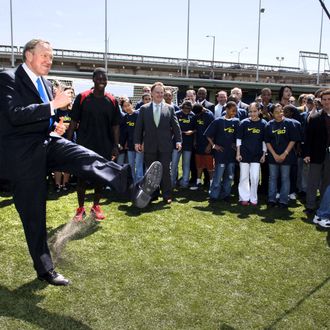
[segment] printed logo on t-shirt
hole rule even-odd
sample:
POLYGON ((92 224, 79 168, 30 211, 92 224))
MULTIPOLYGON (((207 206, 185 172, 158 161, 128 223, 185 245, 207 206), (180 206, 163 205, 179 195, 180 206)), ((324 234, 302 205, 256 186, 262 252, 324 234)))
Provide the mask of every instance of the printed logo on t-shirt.
POLYGON ((225 132, 230 133, 234 133, 235 129, 231 127, 228 127, 224 129, 225 132))
POLYGON ((133 121, 128 121, 126 122, 127 126, 134 127, 135 126, 135 122, 133 121))
POLYGON ((253 134, 259 134, 260 133, 260 129, 256 128, 248 128, 248 131, 252 133, 253 134))
POLYGON ((275 134, 279 135, 286 134, 286 127, 285 127, 282 129, 272 130, 272 133, 275 134))
POLYGON ((202 119, 198 119, 197 122, 198 125, 204 125, 204 121, 202 119))
POLYGON ((180 117, 179 122, 181 122, 185 124, 189 124, 190 123, 190 119, 181 118, 180 117))

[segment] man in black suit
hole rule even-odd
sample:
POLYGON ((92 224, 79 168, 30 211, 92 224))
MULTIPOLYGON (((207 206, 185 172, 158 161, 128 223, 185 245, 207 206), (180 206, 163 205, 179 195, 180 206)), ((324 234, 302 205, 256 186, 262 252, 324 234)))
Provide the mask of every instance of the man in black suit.
POLYGON ((238 101, 237 104, 238 109, 241 109, 248 110, 248 104, 243 102, 242 99, 242 92, 241 88, 237 87, 234 87, 231 91, 230 95, 236 96, 238 101))
POLYGON ((74 174, 78 177, 112 186, 116 190, 125 192, 130 188, 138 207, 144 207, 150 200, 150 196, 156 189, 160 181, 162 168, 160 163, 153 165, 139 187, 131 185, 132 180, 130 166, 122 167, 81 146, 75 144, 61 137, 65 131, 64 123, 58 123, 52 133, 54 110, 66 106, 72 101, 69 92, 58 91, 53 99, 51 85, 43 76, 48 74, 52 64, 53 56, 52 49, 48 41, 33 39, 26 44, 23 51, 23 63, 16 70, 0 72, 0 170, 12 183, 14 203, 22 221, 30 254, 39 279, 54 285, 68 285, 70 281, 55 271, 47 243, 46 220, 46 196, 47 192, 46 177, 49 170, 63 171, 74 174))
POLYGON ((318 187, 320 190, 321 198, 330 183, 330 88, 321 92, 321 101, 323 108, 322 110, 314 114, 310 114, 306 130, 305 141, 305 146, 306 156, 303 160, 310 165, 308 176, 306 199, 306 213, 313 213, 316 209, 316 200, 318 187))
POLYGON ((134 132, 135 149, 138 153, 144 151, 144 159, 146 166, 157 160, 163 165, 163 175, 161 185, 162 194, 165 203, 170 204, 172 201, 172 192, 170 167, 172 156, 173 144, 172 135, 174 135, 174 145, 177 150, 181 150, 182 139, 180 126, 173 107, 164 102, 164 94, 165 90, 164 85, 160 82, 156 82, 151 88, 152 102, 144 105, 140 108, 134 132))
POLYGON ((209 110, 214 114, 215 110, 215 105, 207 100, 206 98, 207 96, 207 92, 206 88, 202 87, 200 87, 197 92, 197 103, 201 104, 205 108, 209 110))

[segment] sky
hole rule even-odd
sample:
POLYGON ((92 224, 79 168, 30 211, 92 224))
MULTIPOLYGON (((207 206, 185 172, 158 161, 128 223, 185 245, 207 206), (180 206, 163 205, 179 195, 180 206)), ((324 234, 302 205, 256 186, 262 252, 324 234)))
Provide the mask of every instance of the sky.
MULTIPOLYGON (((117 53, 186 58, 187 52, 187 24, 188 0, 107 0, 108 8, 108 24, 109 52, 117 53)), ((105 46, 105 0, 12 0, 13 8, 13 37, 15 46, 22 46, 32 38, 42 38, 51 42, 53 48, 84 50, 104 52, 105 46)), ((259 0, 190 0, 190 36, 189 59, 212 60, 213 39, 205 35, 215 35, 215 60, 237 62, 239 50, 241 63, 257 63, 257 57, 259 0)), ((276 57, 284 57, 281 66, 299 67, 299 50, 315 52, 319 51, 322 9, 319 0, 261 0, 261 7, 266 10, 261 14, 260 53, 259 64, 280 65, 276 57)), ((7 45, 11 44, 10 23, 10 0, 0 0, 0 45, 7 45)), ((330 21, 324 13, 323 23, 322 52, 330 54, 330 21)), ((317 71, 317 59, 308 59, 306 62, 308 71, 317 71)), ((321 60, 321 73, 324 69, 329 70, 328 64, 321 60)), ((325 4, 330 12, 330 0, 324 0, 325 4)))

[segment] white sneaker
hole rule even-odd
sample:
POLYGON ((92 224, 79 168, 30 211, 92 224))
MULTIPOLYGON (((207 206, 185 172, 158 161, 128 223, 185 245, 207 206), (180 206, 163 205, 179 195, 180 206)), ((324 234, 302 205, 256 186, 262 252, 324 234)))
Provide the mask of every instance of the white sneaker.
POLYGON ((323 228, 330 229, 330 219, 320 219, 319 223, 318 221, 318 226, 322 227, 323 228))
POLYGON ((290 195, 288 196, 290 200, 296 200, 297 199, 296 194, 297 193, 290 193, 292 194, 288 194, 290 195))
POLYGON ((319 224, 319 222, 323 219, 319 218, 316 214, 313 219, 313 223, 315 224, 319 224))

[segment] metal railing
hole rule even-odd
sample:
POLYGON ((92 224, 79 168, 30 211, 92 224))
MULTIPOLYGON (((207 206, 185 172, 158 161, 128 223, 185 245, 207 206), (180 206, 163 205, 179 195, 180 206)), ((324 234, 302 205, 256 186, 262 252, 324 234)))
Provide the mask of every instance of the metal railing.
MULTIPOLYGON (((186 59, 182 58, 165 57, 129 54, 108 53, 107 58, 109 62, 113 62, 143 64, 174 66, 178 68, 183 68, 186 64, 186 59)), ((189 64, 190 68, 203 68, 210 69, 214 63, 214 69, 238 70, 251 71, 256 69, 256 64, 219 61, 215 61, 196 59, 189 59, 189 64)), ((85 61, 87 60, 104 61, 104 52, 87 51, 62 49, 61 49, 53 49, 55 60, 68 60, 73 59, 76 61, 85 61)), ((301 69, 297 67, 282 66, 266 65, 259 65, 259 69, 265 71, 275 71, 301 73, 301 69)), ((10 45, 0 45, 0 55, 10 56, 12 50, 10 45)), ((14 52, 15 56, 22 56, 23 46, 14 46, 14 52)))

